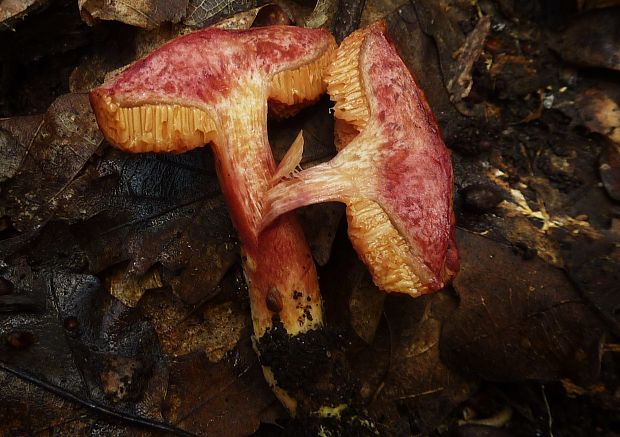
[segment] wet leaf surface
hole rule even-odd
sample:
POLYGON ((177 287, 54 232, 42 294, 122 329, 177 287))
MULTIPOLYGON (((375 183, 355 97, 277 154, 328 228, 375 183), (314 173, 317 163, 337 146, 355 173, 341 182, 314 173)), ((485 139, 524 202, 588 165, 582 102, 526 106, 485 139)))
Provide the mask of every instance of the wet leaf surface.
POLYGON ((584 298, 588 301, 597 309, 612 331, 618 335, 620 331, 620 293, 618 293, 618 282, 620 274, 620 254, 616 247, 620 237, 617 231, 598 241, 581 240, 568 247, 566 254, 566 266, 569 276, 584 298))
POLYGON ((460 232, 457 237, 461 250, 461 272, 453 284, 460 298, 459 307, 443 327, 441 342, 442 357, 453 367, 488 380, 503 381, 535 380, 552 381, 567 378, 588 381, 596 380, 600 367, 600 350, 603 334, 603 326, 562 272, 535 258, 525 262, 509 248, 474 234, 460 232))
POLYGON ((216 22, 222 19, 253 8, 257 7, 267 2, 260 0, 243 0, 239 1, 225 0, 189 0, 186 14, 184 18, 184 23, 198 28, 207 26, 216 22))
POLYGON ((8 203, 8 212, 13 219, 13 225, 20 231, 35 229, 51 218, 57 203, 67 195, 65 189, 102 142, 103 137, 96 125, 86 94, 76 94, 59 97, 50 107, 31 142, 26 145, 28 153, 20 164, 20 168, 14 180, 8 183, 3 193, 8 203))
POLYGON ((92 25, 96 23, 96 20, 110 20, 119 21, 127 24, 144 28, 153 28, 158 26, 165 22, 178 23, 185 15, 188 4, 188 0, 161 1, 155 0, 136 0, 129 2, 109 2, 98 0, 79 0, 78 4, 81 15, 86 22, 92 25))
POLYGON ((18 19, 23 17, 28 14, 29 11, 45 4, 45 1, 37 0, 11 0, 7 1, 4 1, 0 9, 0 30, 5 31, 12 29, 11 24, 18 19))
POLYGON ((476 379, 461 376, 459 367, 447 367, 440 358, 440 343, 441 327, 452 318, 455 302, 449 294, 443 292, 413 301, 402 297, 388 297, 386 304, 386 321, 389 327, 391 345, 389 370, 373 404, 377 415, 384 415, 388 417, 385 431, 387 435, 427 433, 436 428, 458 404, 469 398, 476 386, 476 379))
POLYGON ((256 430, 262 417, 265 421, 273 420, 274 412, 281 415, 281 411, 263 378, 262 372, 249 343, 245 342, 225 360, 218 363, 210 363, 203 354, 193 354, 175 362, 170 368, 170 384, 165 403, 165 415, 168 421, 199 435, 248 435, 256 430))
POLYGON ((620 150, 617 146, 610 144, 605 150, 601 156, 599 167, 600 176, 608 195, 617 201, 620 201, 620 150))
POLYGON ((606 8, 593 10, 585 13, 576 18, 565 30, 551 40, 551 45, 559 54, 562 58, 569 62, 589 67, 607 68, 616 70, 620 69, 620 54, 617 49, 620 39, 615 27, 620 17, 620 8, 606 8))

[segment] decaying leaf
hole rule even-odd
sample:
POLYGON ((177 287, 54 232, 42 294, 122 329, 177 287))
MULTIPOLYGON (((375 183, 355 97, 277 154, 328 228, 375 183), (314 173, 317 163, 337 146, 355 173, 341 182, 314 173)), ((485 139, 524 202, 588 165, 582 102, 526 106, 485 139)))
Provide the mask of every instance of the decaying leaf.
MULTIPOLYGON (((413 4, 409 3, 402 6, 385 18, 390 37, 394 42, 401 57, 407 66, 416 76, 433 110, 445 138, 451 137, 458 128, 459 118, 458 112, 450 101, 448 92, 445 86, 438 54, 439 47, 435 46, 434 41, 422 24, 417 9, 413 4)), ((450 45, 451 53, 458 49, 457 43, 453 49, 450 45)), ((444 32, 453 38, 449 28, 444 32)))
POLYGON ((108 295, 96 277, 59 270, 34 272, 23 260, 18 260, 3 273, 12 283, 19 284, 14 293, 55 303, 45 307, 42 314, 24 314, 20 312, 3 316, 0 322, 0 335, 4 339, 0 346, 3 362, 36 376, 77 396, 81 395, 89 399, 125 412, 155 419, 160 418, 161 401, 167 382, 164 363, 154 332, 150 326, 139 319, 136 314, 108 295), (122 367, 130 362, 132 367, 130 378, 124 378, 121 384, 113 384, 113 374, 130 370, 122 367), (11 335, 18 335, 25 339, 20 342, 6 342, 11 335))
POLYGON ((569 276, 585 300, 591 303, 601 315, 610 328, 616 335, 620 334, 620 293, 618 293, 618 286, 620 279, 620 251, 616 248, 620 239, 620 234, 617 230, 612 228, 608 234, 603 238, 593 241, 583 238, 566 247, 564 254, 567 272, 569 276))
POLYGON ((187 11, 184 18, 184 23, 190 26, 201 28, 206 26, 226 17, 255 8, 266 2, 265 0, 243 0, 239 1, 227 0, 188 0, 187 11))
POLYGON ((539 259, 523 260, 509 248, 480 236, 460 231, 458 238, 463 257, 461 271, 453 284, 461 300, 459 307, 444 325, 441 338, 442 356, 451 367, 486 379, 504 381, 518 381, 529 379, 552 381, 567 377, 576 380, 592 380, 597 377, 600 366, 600 353, 603 331, 601 324, 569 282, 562 271, 549 266, 539 259))
POLYGON ((130 0, 126 1, 110 0, 78 0, 78 6, 82 17, 88 24, 93 25, 99 20, 113 20, 122 22, 127 24, 144 28, 154 28, 166 22, 176 23, 185 17, 188 5, 188 0, 175 0, 171 1, 149 0, 130 0))
POLYGON ((198 435, 249 435, 258 428, 260 418, 273 420, 274 398, 263 378, 259 365, 248 342, 243 343, 224 360, 217 363, 211 363, 203 353, 192 354, 175 361, 170 370, 170 385, 165 402, 164 415, 169 422, 198 435))
POLYGON ((383 313, 383 307, 385 296, 373 282, 369 274, 360 262, 355 264, 353 272, 351 272, 352 279, 351 294, 349 301, 349 310, 351 314, 351 326, 358 336, 368 343, 372 343, 377 329, 383 313))
POLYGON ((454 299, 444 292, 414 300, 389 297, 386 302, 386 320, 390 330, 389 369, 384 382, 379 388, 372 406, 376 415, 387 415, 386 435, 417 433, 426 433, 435 428, 459 404, 470 397, 476 386, 476 381, 461 376, 459 369, 447 367, 440 359, 440 338, 442 327, 451 319, 455 305, 454 299), (395 431, 400 427, 400 433, 395 431))
POLYGON ((581 15, 577 18, 562 32, 553 36, 550 40, 551 47, 565 60, 569 62, 590 67, 608 68, 616 70, 620 70, 620 53, 618 48, 620 44, 620 38, 617 33, 617 24, 620 17, 620 8, 595 9, 581 15))
POLYGON ((158 269, 153 268, 148 271, 142 276, 138 278, 126 276, 125 269, 118 265, 106 278, 106 288, 112 296, 118 299, 124 304, 130 307, 135 307, 146 291, 159 288, 163 286, 158 269))
POLYGON ((620 145, 616 144, 610 144, 603 153, 599 162, 599 170, 601 179, 606 190, 609 196, 615 200, 620 202, 620 145))
POLYGON ((448 80, 446 84, 446 88, 451 95, 451 100, 457 102, 468 96, 473 84, 471 75, 471 71, 474 63, 480 56, 484 47, 485 41, 490 31, 491 25, 491 21, 489 15, 481 17, 473 31, 468 35, 463 45, 458 51, 458 55, 455 62, 454 73, 448 80))
POLYGON ((20 144, 9 132, 0 129, 0 154, 5 157, 0 164, 0 182, 3 182, 7 179, 13 177, 18 170, 24 157, 28 150, 20 144))
POLYGON ((58 203, 64 197, 66 187, 78 174, 84 165, 104 139, 97 126, 86 95, 73 94, 60 97, 52 104, 30 144, 27 145, 28 153, 22 163, 14 179, 8 183, 3 193, 8 202, 13 224, 18 230, 28 230, 38 227, 51 218, 58 203))
MULTIPOLYGON (((171 287, 173 292, 190 304, 197 303, 216 292, 216 286, 238 257, 236 238, 216 181, 209 151, 203 151, 177 157, 153 156, 143 159, 108 150, 97 165, 96 174, 85 179, 82 184, 71 185, 78 193, 71 204, 62 210, 61 217, 75 217, 75 210, 84 211, 88 220, 76 223, 75 232, 83 243, 92 271, 101 272, 114 265, 125 263, 122 275, 126 281, 139 281, 158 262, 162 267, 162 280, 171 287)), ((129 292, 122 300, 135 303, 136 299, 129 292)))
POLYGON ((338 0, 318 0, 311 14, 306 19, 303 26, 314 28, 323 27, 329 29, 333 26, 338 9, 338 0))
POLYGON ((144 297, 140 303, 140 309, 151 322, 157 332, 163 351, 173 357, 183 356, 192 352, 204 352, 211 362, 219 362, 225 354, 236 346, 245 328, 249 326, 248 307, 233 301, 205 305, 197 309, 187 305, 165 292, 151 293, 144 297))
POLYGON ((24 17, 30 11, 43 5, 48 2, 45 0, 5 0, 0 5, 0 31, 12 30, 12 23, 19 19, 24 17))
POLYGON ((620 86, 613 82, 607 81, 601 81, 596 84, 587 83, 583 89, 570 90, 560 95, 555 107, 572 119, 571 124, 585 127, 591 131, 605 136, 615 143, 620 144, 620 86))

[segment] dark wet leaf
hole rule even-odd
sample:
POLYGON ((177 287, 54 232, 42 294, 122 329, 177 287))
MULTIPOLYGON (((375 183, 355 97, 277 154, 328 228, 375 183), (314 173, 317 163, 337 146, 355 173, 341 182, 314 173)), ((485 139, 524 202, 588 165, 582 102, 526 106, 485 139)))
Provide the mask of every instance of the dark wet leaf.
POLYGON ((617 201, 620 201, 620 150, 616 144, 609 144, 607 148, 604 151, 599 162, 599 168, 600 176, 606 190, 610 197, 617 201))
POLYGON ((354 265, 353 270, 350 274, 351 278, 351 294, 349 302, 349 309, 351 316, 351 326, 357 335, 369 344, 373 342, 377 328, 382 318, 385 294, 378 289, 374 284, 370 275, 363 264, 360 262, 354 265))
POLYGON ((133 436, 137 437, 158 435, 140 427, 133 427, 117 421, 106 420, 104 415, 100 415, 93 413, 71 401, 65 399, 14 375, 4 371, 0 371, 0 383, 3 387, 0 414, 1 430, 7 435, 32 435, 36 434, 51 435, 77 435, 102 436, 133 436))
POLYGON ((9 132, 0 129, 0 154, 5 157, 0 164, 0 182, 3 182, 7 179, 13 177, 18 170, 24 157, 28 150, 20 144, 9 132))
POLYGON ((22 19, 32 10, 44 5, 48 2, 44 0, 13 0, 11 1, 5 1, 0 7, 0 31, 4 31, 11 30, 13 25, 18 19, 22 19))
POLYGON ((27 230, 36 229, 52 217, 59 201, 65 196, 65 189, 78 174, 84 165, 99 146, 103 139, 91 110, 87 95, 83 94, 70 94, 58 98, 49 108, 41 125, 30 143, 26 145, 28 152, 13 180, 7 183, 3 195, 8 203, 8 210, 15 228, 19 230, 27 230))
POLYGON ((274 119, 269 119, 269 139, 275 159, 278 163, 284 156, 300 131, 303 131, 304 141, 304 151, 301 166, 308 166, 331 159, 336 153, 333 136, 334 128, 334 120, 330 113, 330 109, 333 105, 328 98, 324 97, 311 108, 305 109, 292 118, 280 120, 274 119))
POLYGON ((555 107, 571 118, 571 125, 583 126, 592 131, 608 137, 613 142, 620 143, 620 86, 613 81, 601 80, 594 83, 590 80, 585 80, 583 86, 559 95, 555 107))
POLYGON ((456 406, 468 398, 472 393, 476 385, 475 381, 460 376, 456 369, 452 369, 443 364, 440 358, 440 335, 442 327, 452 316, 455 306, 454 299, 445 292, 414 300, 403 296, 390 296, 386 302, 386 320, 389 327, 391 347, 389 351, 389 370, 372 406, 376 415, 386 415, 388 424, 387 434, 394 435, 397 429, 406 434, 426 433, 436 428, 456 406))
POLYGON ((247 10, 257 7, 268 2, 265 0, 242 0, 238 1, 228 0, 189 0, 184 20, 185 24, 195 27, 204 27, 214 23, 222 19, 247 10))
POLYGON ((200 352, 205 353, 210 362, 217 363, 230 351, 235 347, 242 337, 246 335, 250 325, 248 304, 244 298, 247 291, 239 272, 235 272, 227 276, 218 287, 218 297, 206 304, 198 306, 191 306, 176 298, 166 291, 150 292, 143 297, 139 304, 140 310, 155 328, 163 351, 169 356, 178 357, 194 352, 200 352))
MULTIPOLYGON (((450 137, 458 127, 458 120, 460 116, 450 101, 448 93, 445 86, 438 54, 439 49, 423 24, 417 11, 417 4, 408 3, 402 6, 386 17, 386 21, 389 34, 394 42, 399 53, 408 67, 416 76, 440 125, 444 137, 450 137)), ((458 50, 461 39, 445 50, 458 50)), ((448 31, 449 38, 455 37, 448 31)))
POLYGON ((92 25, 96 24, 96 20, 113 20, 122 22, 127 24, 144 28, 154 28, 166 22, 178 23, 185 16, 188 4, 188 0, 175 0, 171 1, 155 0, 129 0, 125 2, 110 2, 103 0, 79 0, 78 4, 81 15, 86 22, 92 25))
MULTIPOLYGON (((23 259, 18 259, 4 270, 5 278, 18 285, 12 295, 28 297, 42 305, 43 311, 35 314, 20 311, 13 313, 0 315, 0 335, 3 339, 0 350, 3 363, 37 377, 74 395, 126 413, 154 419, 160 419, 160 406, 167 383, 166 368, 153 330, 147 322, 141 321, 137 313, 125 307, 107 294, 96 277, 59 270, 47 270, 33 271, 23 259)), ((9 399, 3 396, 0 400, 4 405, 9 405, 9 399)))
POLYGON ((129 261, 121 275, 128 281, 139 279, 156 263, 164 268, 161 274, 163 281, 171 287, 173 292, 189 303, 197 303, 214 294, 219 281, 238 258, 237 242, 225 205, 221 197, 210 152, 206 149, 179 156, 148 155, 132 156, 108 149, 99 162, 67 188, 75 195, 57 215, 66 220, 89 219, 75 224, 75 230, 87 255, 91 270, 100 272, 114 265, 129 261))
POLYGON ((569 276, 583 297, 599 311, 610 328, 616 335, 620 335, 620 291, 619 287, 620 281, 620 254, 615 246, 620 239, 620 235, 611 233, 605 238, 595 241, 591 241, 587 239, 582 239, 571 245, 567 245, 565 253, 565 264, 569 276))
POLYGON ((448 87, 449 80, 455 76, 454 72, 457 68, 461 68, 456 63, 454 56, 464 44, 465 40, 465 36, 462 30, 458 26, 456 22, 456 17, 451 13, 445 13, 440 3, 429 0, 418 0, 410 3, 413 7, 415 15, 422 30, 425 34, 431 36, 437 48, 444 84, 448 87))
POLYGON ((596 9, 581 15, 562 32, 550 38, 550 45, 566 61, 587 67, 606 68, 620 71, 620 53, 617 49, 620 45, 620 36, 617 31, 617 24, 620 19, 620 8, 614 8, 596 9))
POLYGON ((337 42, 341 42, 348 35, 358 28, 361 18, 363 8, 365 4, 365 0, 339 0, 332 31, 335 37, 337 42))
POLYGON ((264 379, 257 359, 248 341, 243 343, 224 360, 213 364, 201 353, 191 354, 173 363, 170 370, 170 385, 166 396, 164 414, 168 421, 199 435, 249 435, 258 428, 261 416, 266 421, 273 420, 273 411, 278 412, 278 406, 274 404, 275 400, 264 379))
POLYGON ((461 271, 453 284, 461 300, 459 307, 444 325, 441 338, 442 356, 451 367, 491 380, 502 381, 519 381, 527 379, 551 381, 563 378, 590 381, 597 377, 600 366, 599 352, 603 333, 602 325, 561 271, 549 266, 539 259, 524 260, 507 247, 480 236, 462 231, 457 234, 461 255, 461 271))
MULTIPOLYGON (((31 144, 34 136, 42 124, 44 116, 40 115, 35 115, 33 116, 26 116, 6 118, 0 119, 0 129, 2 129, 13 137, 21 147, 20 148, 18 154, 20 165, 25 155, 27 147, 31 144)), ((17 160, 15 157, 11 157, 11 159, 17 160)))
POLYGON ((489 34, 491 26, 491 21, 489 16, 482 16, 472 32, 468 34, 462 46, 458 51, 458 56, 455 62, 455 66, 451 68, 452 74, 446 82, 446 86, 453 102, 457 102, 468 96, 473 85, 472 78, 472 69, 474 64, 480 56, 484 47, 485 41, 489 34))
POLYGON ((313 256, 318 265, 324 265, 329 261, 333 244, 339 224, 345 212, 345 205, 337 203, 317 206, 313 205, 299 210, 297 214, 303 228, 313 256))
POLYGON ((144 54, 140 42, 144 38, 140 35, 149 35, 153 33, 161 35, 163 40, 168 34, 168 28, 158 29, 149 31, 127 28, 109 30, 102 41, 96 43, 89 53, 82 58, 79 63, 72 71, 69 77, 69 90, 73 93, 86 93, 104 82, 106 75, 129 64, 144 54))
MULTIPOLYGON (((0 117, 44 113, 52 102, 59 96, 68 92, 68 78, 73 65, 79 57, 80 51, 84 49, 98 32, 87 27, 76 12, 76 0, 58 0, 49 2, 36 2, 45 6, 29 11, 27 16, 12 23, 12 30, 2 33, 2 44, 0 44, 0 117)), ((7 1, 3 5, 14 1, 7 1)))

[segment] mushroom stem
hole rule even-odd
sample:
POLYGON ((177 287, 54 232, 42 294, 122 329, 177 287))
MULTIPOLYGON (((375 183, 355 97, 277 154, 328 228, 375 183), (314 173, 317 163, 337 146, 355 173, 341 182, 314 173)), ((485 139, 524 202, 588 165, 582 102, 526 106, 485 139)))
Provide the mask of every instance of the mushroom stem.
POLYGON ((248 80, 246 84, 232 92, 226 110, 220 111, 221 136, 215 144, 215 154, 221 187, 228 203, 232 219, 241 239, 244 269, 250 297, 255 338, 260 338, 272 325, 273 316, 277 316, 289 334, 294 335, 319 327, 322 323, 321 298, 314 263, 300 226, 292 215, 285 215, 259 235, 255 233, 254 222, 260 217, 261 202, 270 185, 276 167, 267 137, 267 91, 265 87, 248 80))

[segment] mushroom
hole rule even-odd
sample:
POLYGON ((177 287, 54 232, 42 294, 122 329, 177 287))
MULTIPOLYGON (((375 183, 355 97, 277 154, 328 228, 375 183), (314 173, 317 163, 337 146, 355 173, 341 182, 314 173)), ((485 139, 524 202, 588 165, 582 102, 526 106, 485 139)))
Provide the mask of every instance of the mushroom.
POLYGON ((265 201, 262 226, 269 230, 268 224, 277 217, 298 207, 320 202, 337 201, 347 204, 348 231, 353 246, 368 268, 377 286, 387 292, 398 292, 416 296, 441 289, 458 271, 458 256, 454 238, 453 192, 452 171, 449 153, 443 142, 435 119, 418 84, 385 36, 385 25, 380 22, 353 33, 343 41, 327 74, 328 92, 335 104, 337 155, 330 161, 296 173, 272 187, 265 201))
MULTIPOLYGON (((255 337, 259 340, 277 319, 292 337, 322 326, 322 305, 315 267, 301 228, 292 215, 285 215, 259 235, 258 231, 262 201, 276 168, 267 136, 268 100, 270 110, 279 115, 286 116, 318 99, 325 90, 324 71, 332 60, 336 47, 334 39, 327 31, 285 26, 271 26, 242 31, 231 31, 209 28, 180 37, 164 45, 90 93, 90 99, 99 125, 110 144, 129 152, 182 152, 211 143, 222 190, 227 201, 232 219, 242 243, 242 260, 249 291, 255 337)), ((279 388, 270 369, 264 367, 264 373, 282 402, 294 413, 297 402, 279 388)))

